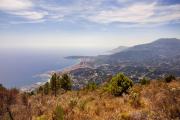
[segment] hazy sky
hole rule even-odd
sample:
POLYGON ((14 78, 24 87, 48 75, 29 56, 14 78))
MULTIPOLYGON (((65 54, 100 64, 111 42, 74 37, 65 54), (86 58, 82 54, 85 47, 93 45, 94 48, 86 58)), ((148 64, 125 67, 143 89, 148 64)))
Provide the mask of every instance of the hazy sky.
POLYGON ((0 48, 35 48, 64 47, 69 48, 73 47, 96 48, 111 48, 116 47, 121 45, 128 46, 132 46, 132 45, 150 42, 159 38, 172 37, 180 38, 180 0, 0 0, 0 48))

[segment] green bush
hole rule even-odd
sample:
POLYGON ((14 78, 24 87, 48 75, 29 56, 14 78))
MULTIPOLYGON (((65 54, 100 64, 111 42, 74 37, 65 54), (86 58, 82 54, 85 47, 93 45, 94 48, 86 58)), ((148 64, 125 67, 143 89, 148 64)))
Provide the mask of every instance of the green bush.
POLYGON ((144 78, 140 80, 141 85, 146 85, 150 83, 150 80, 148 80, 145 78, 144 78))
POLYGON ((53 120, 64 120, 64 112, 61 106, 59 105, 58 105, 55 110, 53 116, 53 120))
POLYGON ((168 82, 172 82, 171 81, 176 79, 175 76, 171 75, 170 75, 165 78, 165 82, 170 83, 168 82))
POLYGON ((97 84, 95 82, 91 82, 87 84, 86 89, 92 91, 96 89, 97 88, 97 84))
POLYGON ((122 73, 118 73, 118 74, 114 76, 111 80, 109 84, 109 89, 112 95, 113 94, 115 96, 120 96, 124 93, 127 93, 129 89, 130 88, 134 85, 133 84, 132 80, 127 77, 123 74, 122 73))

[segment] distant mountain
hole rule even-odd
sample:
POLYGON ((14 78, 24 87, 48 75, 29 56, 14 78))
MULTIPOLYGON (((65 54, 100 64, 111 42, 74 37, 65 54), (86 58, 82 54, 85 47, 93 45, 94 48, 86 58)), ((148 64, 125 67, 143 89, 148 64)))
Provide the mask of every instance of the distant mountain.
POLYGON ((93 81, 99 84, 103 83, 113 75, 118 74, 116 73, 122 72, 128 76, 134 81, 137 82, 144 77, 151 79, 163 78, 167 75, 171 74, 180 77, 180 40, 175 38, 163 38, 155 41, 151 43, 138 45, 131 47, 117 53, 116 53, 109 55, 101 55, 94 57, 86 63, 92 66, 91 68, 81 68, 74 70, 70 72, 71 76, 73 76, 75 87, 78 88, 83 85, 88 83, 89 81, 93 81))
POLYGON ((124 62, 139 63, 143 62, 144 63, 149 62, 155 60, 170 59, 174 59, 172 58, 180 55, 180 40, 175 38, 161 38, 163 39, 159 39, 151 43, 147 44, 137 45, 126 49, 117 53, 110 55, 98 56, 95 61, 99 64, 115 64, 124 62))
POLYGON ((127 49, 129 47, 125 46, 120 46, 116 48, 109 51, 107 52, 112 54, 116 53, 121 52, 127 49))

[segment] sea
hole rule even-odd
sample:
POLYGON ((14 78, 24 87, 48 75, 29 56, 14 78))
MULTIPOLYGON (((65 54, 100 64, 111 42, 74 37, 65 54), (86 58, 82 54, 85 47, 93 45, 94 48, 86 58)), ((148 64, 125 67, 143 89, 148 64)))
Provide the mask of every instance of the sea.
POLYGON ((49 79, 49 75, 45 74, 53 71, 62 70, 65 68, 75 64, 79 61, 78 60, 70 59, 66 59, 63 57, 80 55, 89 56, 95 56, 101 54, 107 50, 101 49, 88 49, 84 48, 78 49, 77 48, 71 49, 72 48, 64 49, 57 49, 59 48, 53 49, 29 49, 23 48, 19 49, 11 48, 12 49, 4 48, 0 49, 0 84, 8 88, 21 88, 27 86, 29 86, 33 84, 45 82, 49 79))

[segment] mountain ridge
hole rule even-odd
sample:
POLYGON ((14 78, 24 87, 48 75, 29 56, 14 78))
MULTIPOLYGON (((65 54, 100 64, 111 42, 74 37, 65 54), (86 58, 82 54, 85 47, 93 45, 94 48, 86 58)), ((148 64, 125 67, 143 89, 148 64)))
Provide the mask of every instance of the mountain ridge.
POLYGON ((153 56, 153 59, 159 59, 164 56, 166 58, 175 56, 180 55, 179 50, 180 52, 180 39, 172 38, 162 38, 153 42, 146 44, 137 45, 129 48, 120 52, 114 54, 108 55, 102 57, 102 56, 98 56, 97 59, 99 61, 101 61, 101 57, 103 62, 107 63, 112 62, 117 62, 117 60, 124 61, 133 61, 140 62, 151 59, 153 56))
POLYGON ((87 68, 85 67, 70 71, 70 75, 73 76, 74 81, 75 85, 75 88, 78 88, 86 84, 86 83, 94 81, 98 84, 102 83, 112 75, 114 75, 120 72, 124 73, 125 74, 131 78, 134 82, 138 82, 141 79, 145 77, 149 79, 162 78, 167 75, 171 74, 176 76, 180 76, 180 41, 179 39, 171 38, 165 39, 167 38, 162 38, 147 44, 137 45, 129 48, 123 51, 109 55, 100 55, 92 58, 92 59, 85 63, 93 67, 91 68, 87 68))

